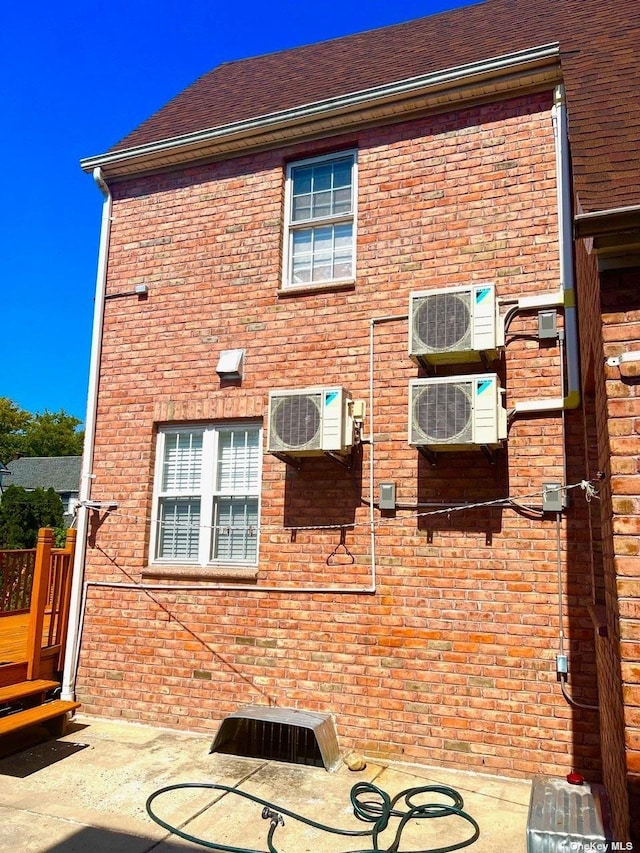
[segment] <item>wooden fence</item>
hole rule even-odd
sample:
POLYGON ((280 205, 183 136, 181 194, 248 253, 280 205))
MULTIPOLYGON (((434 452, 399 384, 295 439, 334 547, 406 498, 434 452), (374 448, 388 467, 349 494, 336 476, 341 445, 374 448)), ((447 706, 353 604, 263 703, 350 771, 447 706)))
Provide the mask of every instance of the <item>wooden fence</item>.
POLYGON ((0 616, 29 612, 35 565, 36 549, 29 549, 0 551, 0 616))
MULTIPOLYGON (((62 669, 68 623, 72 574, 77 530, 68 529, 64 548, 54 548, 54 530, 42 527, 38 535, 37 548, 28 550, 0 551, 0 616, 15 616, 28 613, 28 622, 25 659, 27 663, 27 680, 39 679, 43 661, 55 672, 62 669)), ((0 620, 3 629, 11 631, 12 619, 0 620)))
POLYGON ((68 621, 73 562, 77 532, 74 528, 67 531, 65 548, 54 548, 53 530, 44 527, 39 531, 36 553, 27 643, 27 679, 35 679, 39 677, 43 650, 53 652, 57 657, 57 669, 61 668, 64 660, 65 644, 68 621), (43 636, 46 612, 49 621, 47 633, 43 636))

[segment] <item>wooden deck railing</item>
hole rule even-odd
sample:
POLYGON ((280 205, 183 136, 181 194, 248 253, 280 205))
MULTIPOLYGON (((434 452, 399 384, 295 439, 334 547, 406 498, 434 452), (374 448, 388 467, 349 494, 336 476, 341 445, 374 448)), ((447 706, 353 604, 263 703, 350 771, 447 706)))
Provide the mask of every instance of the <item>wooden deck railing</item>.
POLYGON ((36 551, 27 642, 27 679, 37 679, 40 674, 40 667, 43 651, 53 652, 57 657, 57 670, 62 668, 64 657, 67 626, 68 626, 71 579, 76 539, 76 530, 68 529, 65 547, 60 549, 53 548, 54 538, 53 530, 43 527, 39 532, 36 551), (46 611, 49 616, 49 626, 45 637, 43 633, 46 611))
POLYGON ((29 612, 35 564, 36 549, 23 549, 21 550, 0 551, 0 616, 29 612))

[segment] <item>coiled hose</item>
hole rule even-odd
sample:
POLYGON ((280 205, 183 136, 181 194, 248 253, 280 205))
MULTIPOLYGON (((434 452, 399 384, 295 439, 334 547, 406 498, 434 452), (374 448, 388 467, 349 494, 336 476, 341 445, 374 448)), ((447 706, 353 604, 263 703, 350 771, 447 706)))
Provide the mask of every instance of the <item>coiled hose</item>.
POLYGON ((188 841, 222 853, 278 853, 273 841, 277 828, 284 825, 283 815, 324 832, 347 837, 371 838, 371 845, 344 853, 402 853, 399 846, 404 828, 409 821, 454 816, 462 818, 473 828, 473 834, 465 840, 442 847, 416 850, 411 853, 447 853, 467 847, 476 841, 480 834, 478 823, 463 810, 463 798, 456 790, 448 786, 430 785, 405 789, 392 798, 383 790, 368 782, 359 782, 351 788, 350 798, 354 813, 359 820, 374 824, 370 829, 356 830, 341 829, 326 825, 303 816, 246 792, 220 784, 194 783, 182 783, 163 787, 152 794, 146 801, 146 810, 151 819, 168 831, 188 841), (267 851, 221 844, 203 839, 185 832, 161 819, 153 812, 152 805, 156 798, 165 793, 189 788, 216 790, 242 797, 262 806, 262 818, 271 821, 267 837, 267 851), (379 836, 387 827, 392 816, 400 821, 393 841, 389 847, 381 848, 378 842, 379 836), (451 804, 439 803, 414 803, 417 796, 436 793, 448 798, 451 804), (397 804, 402 802, 405 808, 396 808, 397 804))

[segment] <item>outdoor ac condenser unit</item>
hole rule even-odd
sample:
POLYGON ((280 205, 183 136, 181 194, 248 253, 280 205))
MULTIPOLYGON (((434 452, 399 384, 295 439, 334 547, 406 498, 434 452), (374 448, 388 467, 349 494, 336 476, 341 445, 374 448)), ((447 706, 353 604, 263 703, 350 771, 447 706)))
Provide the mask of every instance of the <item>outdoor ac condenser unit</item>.
POLYGON ((409 384, 409 445, 435 450, 463 450, 481 446, 497 448, 507 436, 507 417, 502 398, 502 393, 497 375, 492 373, 438 378, 414 379, 409 384))
POLYGON ((409 323, 409 353, 412 359, 418 363, 425 361, 434 364, 479 361, 482 355, 490 361, 496 358, 500 347, 505 343, 493 284, 484 283, 471 286, 412 292, 410 296, 409 323))
POLYGON ((308 456, 321 455, 326 452, 340 453, 350 450, 354 441, 354 422, 350 405, 350 397, 342 387, 327 387, 298 390, 284 390, 272 391, 269 396, 268 439, 268 452, 298 456, 308 456))

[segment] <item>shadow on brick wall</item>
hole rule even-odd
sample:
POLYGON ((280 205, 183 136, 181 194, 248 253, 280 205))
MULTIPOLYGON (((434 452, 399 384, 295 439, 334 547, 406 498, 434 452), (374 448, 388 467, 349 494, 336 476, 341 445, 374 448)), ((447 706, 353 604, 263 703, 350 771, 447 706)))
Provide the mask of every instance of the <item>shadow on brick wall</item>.
MULTIPOLYGON (((569 505, 566 511, 567 528, 566 579, 564 610, 567 628, 569 670, 568 691, 570 696, 580 704, 598 705, 595 640, 593 624, 589 610, 594 600, 594 559, 596 575, 600 573, 600 552, 589 539, 591 505, 580 490, 576 489, 568 495, 569 505)), ((574 768, 588 779, 599 780, 601 775, 599 716, 597 711, 570 706, 573 743, 574 768)), ((582 409, 566 413, 567 479, 570 484, 589 477, 588 448, 585 454, 583 419, 582 409)))
POLYGON ((362 488, 362 453, 360 448, 353 453, 351 469, 347 468, 331 457, 312 457, 304 460, 299 471, 292 467, 287 468, 285 483, 284 510, 284 526, 288 528, 296 528, 333 525, 340 527, 355 523, 356 509, 361 506, 362 488))
POLYGON ((503 507, 499 505, 492 507, 485 504, 506 499, 509 494, 508 451, 504 448, 496 453, 493 462, 489 461, 480 450, 457 453, 437 453, 434 466, 423 456, 418 456, 417 467, 418 499, 418 529, 427 532, 428 537, 439 531, 481 532, 486 536, 487 544, 491 544, 492 535, 500 532, 502 528, 503 507), (484 504, 483 508, 473 509, 476 504, 484 504), (461 505, 469 505, 469 508, 459 509, 461 505))

